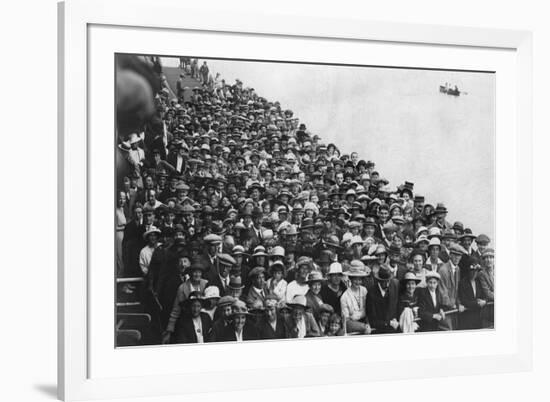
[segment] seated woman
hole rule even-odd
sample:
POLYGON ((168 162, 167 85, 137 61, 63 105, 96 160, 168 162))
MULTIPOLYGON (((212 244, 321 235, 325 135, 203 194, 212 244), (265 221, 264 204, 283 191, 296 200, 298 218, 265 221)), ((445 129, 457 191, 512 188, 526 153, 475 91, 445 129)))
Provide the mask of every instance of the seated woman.
POLYGON ((416 276, 419 281, 417 285, 419 287, 426 287, 426 275, 429 270, 425 266, 425 254, 421 249, 415 248, 412 252, 409 258, 409 260, 412 265, 412 270, 416 276))
POLYGON ((345 273, 350 280, 350 286, 342 295, 340 300, 342 316, 347 333, 351 333, 370 334, 371 330, 367 320, 366 309, 366 305, 367 289, 361 285, 364 277, 366 276, 366 272, 357 267, 351 267, 350 270, 345 273))
POLYGON ((248 319, 250 315, 247 308, 246 303, 240 300, 236 300, 232 306, 232 321, 225 329, 220 340, 225 341, 235 341, 240 342, 248 340, 254 340, 258 339, 258 334, 255 326, 250 323, 248 319))
POLYGON ((209 339, 212 327, 212 321, 209 315, 201 311, 203 304, 203 300, 200 292, 192 292, 186 300, 182 304, 182 309, 184 313, 177 321, 174 334, 175 343, 204 343, 208 339, 209 339))
POLYGON ((399 317, 400 330, 405 333, 415 332, 419 328, 418 324, 414 321, 417 317, 418 313, 418 303, 416 291, 417 285, 420 281, 416 276, 414 272, 407 272, 401 282, 401 290, 399 296, 397 313, 397 317, 399 317))
POLYGON ((420 331, 436 331, 440 330, 440 324, 445 318, 445 314, 443 310, 443 296, 438 286, 441 278, 437 272, 429 271, 426 275, 427 288, 417 288, 418 308, 418 315, 421 320, 420 323, 420 331))

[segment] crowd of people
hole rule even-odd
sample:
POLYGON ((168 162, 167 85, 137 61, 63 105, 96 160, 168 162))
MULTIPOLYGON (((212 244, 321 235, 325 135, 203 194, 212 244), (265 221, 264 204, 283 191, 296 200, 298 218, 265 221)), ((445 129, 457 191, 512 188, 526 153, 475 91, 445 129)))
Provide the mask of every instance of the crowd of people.
POLYGON ((139 278, 139 282, 126 281, 117 290, 122 294, 152 297, 158 307, 159 343, 191 343, 449 330, 492 328, 494 317, 494 253, 489 236, 474 233, 461 221, 448 222, 445 203, 425 200, 408 180, 392 187, 372 161, 361 159, 357 152, 345 153, 335 143, 327 143, 310 131, 291 110, 261 96, 238 79, 231 84, 212 76, 206 61, 180 57, 180 78, 172 91, 157 59, 152 67, 150 60, 119 61, 120 65, 144 74, 150 84, 153 110, 136 122, 131 119, 131 108, 119 99, 117 158, 116 253, 117 278, 139 278), (191 78, 197 84, 185 86, 191 78))

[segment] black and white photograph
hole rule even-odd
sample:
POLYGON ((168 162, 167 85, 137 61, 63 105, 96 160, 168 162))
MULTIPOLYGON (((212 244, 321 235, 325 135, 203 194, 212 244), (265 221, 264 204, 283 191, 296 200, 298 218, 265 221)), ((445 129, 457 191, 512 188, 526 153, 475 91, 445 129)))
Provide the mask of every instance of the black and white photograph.
POLYGON ((235 60, 199 56, 118 54, 114 55, 116 123, 113 144, 115 151, 114 227, 115 347, 279 340, 297 338, 396 335, 441 331, 494 330, 495 276, 495 72, 488 71, 448 70, 361 65, 342 65, 275 60, 235 60))

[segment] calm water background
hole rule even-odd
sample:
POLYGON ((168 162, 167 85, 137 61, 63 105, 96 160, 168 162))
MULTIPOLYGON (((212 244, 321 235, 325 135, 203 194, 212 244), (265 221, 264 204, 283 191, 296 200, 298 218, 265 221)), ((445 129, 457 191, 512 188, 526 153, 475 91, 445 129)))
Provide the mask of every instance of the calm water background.
MULTIPOLYGON (((477 234, 484 232, 494 238, 494 200, 495 83, 494 74, 383 68, 328 66, 298 64, 207 60, 211 73, 219 72, 228 84, 240 78, 246 86, 253 87, 258 94, 272 101, 278 100, 284 108, 292 109, 312 134, 318 134, 326 144, 334 142, 343 153, 358 152, 361 159, 374 161, 380 174, 388 179, 392 187, 407 181, 413 182, 415 192, 424 195, 429 203, 444 202, 449 210, 448 221, 460 220, 477 234), (438 86, 446 82, 456 85, 468 94, 457 97, 440 94, 438 86)), ((164 60, 165 65, 174 65, 172 60, 164 60)))

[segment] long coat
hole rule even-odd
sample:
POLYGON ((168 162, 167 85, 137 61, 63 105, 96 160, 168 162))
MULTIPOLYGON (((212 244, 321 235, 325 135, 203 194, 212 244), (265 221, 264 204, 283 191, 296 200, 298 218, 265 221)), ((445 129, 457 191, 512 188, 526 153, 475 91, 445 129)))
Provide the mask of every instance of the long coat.
POLYGON ((458 319, 459 321, 459 329, 478 329, 482 327, 481 318, 481 309, 477 303, 477 299, 484 299, 482 287, 478 277, 474 282, 476 289, 476 293, 474 297, 473 288, 469 278, 463 278, 459 284, 458 292, 461 304, 465 306, 467 310, 460 314, 458 319))
MULTIPOLYGON (((175 343, 197 343, 197 338, 195 329, 193 324, 193 320, 191 316, 187 315, 182 317, 178 320, 174 334, 175 343)), ((206 313, 201 312, 200 317, 202 325, 203 341, 205 342, 209 339, 212 327, 212 322, 210 316, 206 313)))
MULTIPOLYGON (((454 275, 453 275, 450 262, 447 262, 440 267, 439 272, 441 278, 439 286, 443 296, 444 310, 457 308, 460 303, 458 292, 458 287, 461 277, 461 271, 459 267, 456 267, 454 275)), ((443 324, 448 327, 449 330, 457 329, 458 325, 458 318, 457 313, 446 317, 443 324)))
POLYGON ((366 301, 367 318, 371 327, 376 328, 376 333, 383 333, 396 332, 389 324, 392 319, 398 319, 397 311, 399 296, 399 282, 395 279, 391 279, 390 284, 383 297, 377 282, 368 291, 366 301))
MULTIPOLYGON (((167 331, 174 331, 177 322, 182 315, 182 303, 188 298, 190 293, 193 291, 190 280, 187 280, 179 286, 174 300, 167 327, 167 331)), ((203 294, 207 284, 207 280, 201 279, 199 286, 199 291, 203 294)))

